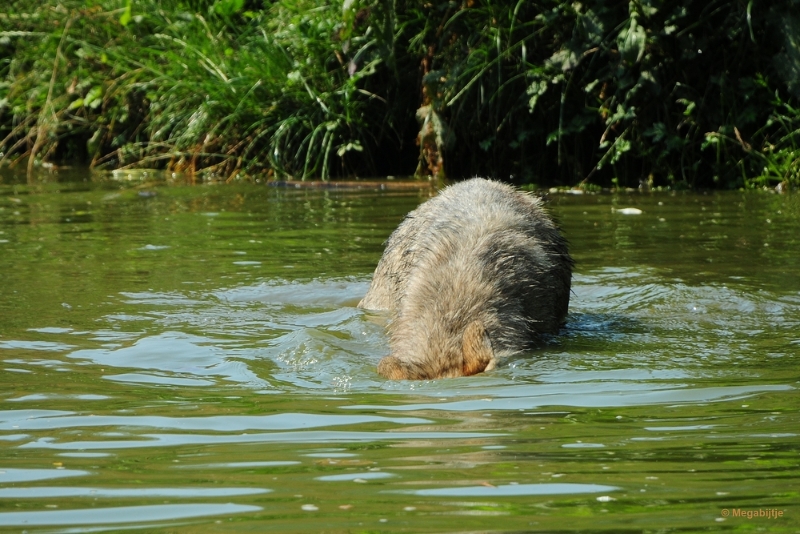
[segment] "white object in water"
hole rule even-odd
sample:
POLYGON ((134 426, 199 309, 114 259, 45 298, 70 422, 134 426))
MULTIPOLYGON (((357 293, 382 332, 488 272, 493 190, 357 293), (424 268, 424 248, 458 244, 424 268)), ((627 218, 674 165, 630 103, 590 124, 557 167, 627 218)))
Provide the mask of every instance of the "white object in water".
POLYGON ((619 209, 614 209, 613 211, 623 215, 639 215, 643 213, 641 209, 635 208, 623 208, 619 209))

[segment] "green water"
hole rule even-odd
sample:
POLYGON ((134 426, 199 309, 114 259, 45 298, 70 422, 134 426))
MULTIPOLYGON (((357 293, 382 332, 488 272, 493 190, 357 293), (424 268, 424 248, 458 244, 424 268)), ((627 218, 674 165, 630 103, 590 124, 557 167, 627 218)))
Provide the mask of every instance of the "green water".
POLYGON ((46 178, 30 186, 5 175, 0 192, 0 531, 85 532, 138 530, 173 532, 800 532, 800 395, 800 197, 756 193, 553 195, 549 208, 561 222, 577 263, 569 320, 565 330, 537 352, 512 359, 484 376, 425 382, 386 382, 373 369, 388 347, 380 317, 356 309, 389 233, 428 192, 292 190, 256 185, 190 186, 79 176, 46 178), (630 206, 643 210, 638 216, 613 211, 630 206))

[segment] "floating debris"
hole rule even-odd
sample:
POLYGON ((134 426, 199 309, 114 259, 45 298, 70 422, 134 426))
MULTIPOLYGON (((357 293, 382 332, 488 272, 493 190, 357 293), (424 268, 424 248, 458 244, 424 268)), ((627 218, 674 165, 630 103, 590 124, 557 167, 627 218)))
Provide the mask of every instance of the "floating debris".
POLYGON ((614 209, 615 212, 624 215, 640 215, 643 213, 641 209, 635 208, 623 208, 619 209, 614 209))

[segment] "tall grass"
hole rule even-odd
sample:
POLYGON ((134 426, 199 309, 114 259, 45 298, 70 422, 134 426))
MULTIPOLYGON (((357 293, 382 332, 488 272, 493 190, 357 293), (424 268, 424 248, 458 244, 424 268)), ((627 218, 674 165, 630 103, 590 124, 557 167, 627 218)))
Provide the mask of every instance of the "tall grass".
POLYGON ((349 56, 336 38, 342 27, 342 5, 308 1, 277 3, 264 10, 224 12, 219 2, 139 1, 99 1, 92 5, 79 0, 50 1, 42 3, 16 2, 0 16, 11 29, 1 32, 3 88, 0 122, 3 128, 2 160, 13 165, 29 157, 30 161, 71 158, 86 159, 98 167, 155 166, 192 173, 201 171, 225 177, 265 170, 281 176, 302 177, 374 171, 370 156, 382 144, 392 144, 392 130, 372 127, 385 121, 388 107, 385 96, 372 92, 361 80, 374 74, 375 64, 384 61, 380 51, 359 50, 364 37, 352 36, 349 56), (367 157, 351 158, 352 152, 367 157))
POLYGON ((260 173, 286 178, 415 173, 459 177, 482 174, 524 183, 688 187, 752 187, 800 184, 800 8, 791 0, 770 2, 711 0, 604 2, 460 0, 47 0, 15 0, 0 9, 0 164, 33 166, 47 161, 84 160, 99 168, 150 167, 229 178, 260 173))

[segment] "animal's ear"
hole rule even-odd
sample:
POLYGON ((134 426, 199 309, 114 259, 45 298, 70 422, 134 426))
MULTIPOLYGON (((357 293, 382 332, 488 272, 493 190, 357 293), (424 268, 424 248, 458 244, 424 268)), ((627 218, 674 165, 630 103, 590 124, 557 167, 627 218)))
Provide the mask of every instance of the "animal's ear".
POLYGON ((493 368, 495 362, 491 343, 485 331, 483 324, 479 321, 474 321, 468 325, 463 334, 462 343, 463 365, 462 370, 464 376, 470 376, 493 368))
POLYGON ((398 380, 407 379, 408 377, 406 369, 398 358, 390 355, 382 358, 377 367, 377 372, 386 378, 394 380, 398 380))

